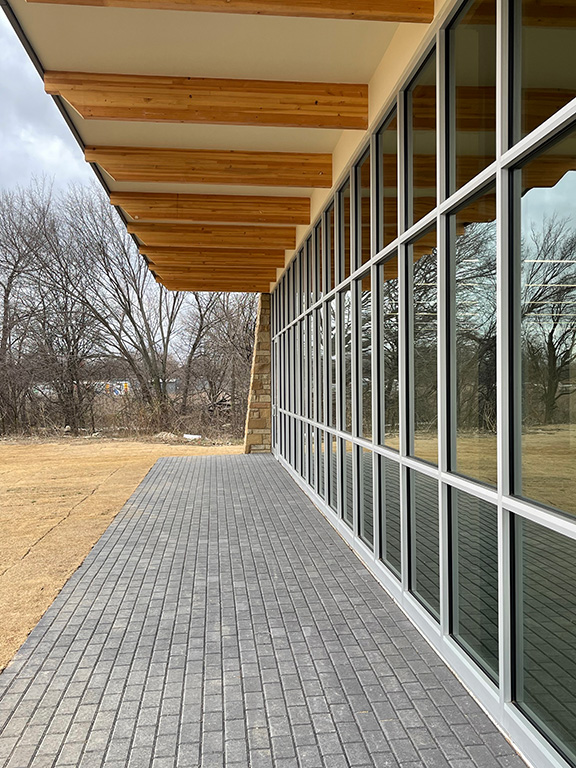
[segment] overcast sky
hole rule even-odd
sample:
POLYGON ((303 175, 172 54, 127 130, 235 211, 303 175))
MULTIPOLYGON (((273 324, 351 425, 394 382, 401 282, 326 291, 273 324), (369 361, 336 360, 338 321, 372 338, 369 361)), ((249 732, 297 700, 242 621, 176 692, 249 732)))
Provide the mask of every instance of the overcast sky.
POLYGON ((27 186, 34 176, 39 177, 45 175, 54 181, 56 190, 64 188, 70 183, 86 183, 95 180, 95 175, 84 160, 80 150, 51 97, 44 93, 42 81, 15 34, 4 13, 0 10, 0 190, 13 189, 18 186, 27 186))

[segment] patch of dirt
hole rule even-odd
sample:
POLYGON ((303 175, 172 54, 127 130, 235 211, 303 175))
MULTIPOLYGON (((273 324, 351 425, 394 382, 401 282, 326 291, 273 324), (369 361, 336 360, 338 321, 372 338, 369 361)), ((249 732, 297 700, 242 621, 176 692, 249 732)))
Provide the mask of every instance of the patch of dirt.
POLYGON ((185 456, 239 454, 243 451, 242 445, 226 446, 170 445, 141 441, 68 438, 52 442, 34 440, 0 441, 0 671, 5 667, 71 575, 78 567, 157 459, 166 456, 185 456))

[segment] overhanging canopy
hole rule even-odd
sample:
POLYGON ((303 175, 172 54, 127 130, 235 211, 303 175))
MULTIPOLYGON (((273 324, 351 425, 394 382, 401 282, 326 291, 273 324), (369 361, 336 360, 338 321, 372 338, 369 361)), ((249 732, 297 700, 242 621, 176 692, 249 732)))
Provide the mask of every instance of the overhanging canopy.
POLYGON ((46 90, 56 98, 85 151, 86 159, 94 165, 159 282, 174 290, 268 291, 293 252, 350 153, 375 116, 379 101, 371 98, 370 86, 388 49, 409 26, 423 28, 432 20, 434 0, 125 0, 9 0, 8 13, 44 76, 46 90))

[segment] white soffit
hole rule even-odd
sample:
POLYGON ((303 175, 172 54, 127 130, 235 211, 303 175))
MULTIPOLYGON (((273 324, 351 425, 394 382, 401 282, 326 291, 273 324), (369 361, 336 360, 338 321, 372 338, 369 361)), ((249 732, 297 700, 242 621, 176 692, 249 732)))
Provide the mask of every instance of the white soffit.
POLYGON ((23 0, 12 0, 11 5, 45 69, 110 73, 307 81, 368 82, 398 26, 394 23, 188 12, 34 4, 28 4, 23 0))
POLYGON ((94 120, 84 120, 67 105, 68 111, 87 146, 114 146, 159 147, 198 149, 224 149, 240 151, 305 152, 332 152, 341 136, 341 130, 252 126, 236 126, 205 124, 152 123, 94 120))
POLYGON ((223 185, 213 184, 139 182, 116 182, 106 171, 102 171, 108 189, 112 192, 144 192, 157 193, 238 195, 289 197, 309 197, 311 192, 310 188, 267 186, 238 185, 228 184, 223 185))

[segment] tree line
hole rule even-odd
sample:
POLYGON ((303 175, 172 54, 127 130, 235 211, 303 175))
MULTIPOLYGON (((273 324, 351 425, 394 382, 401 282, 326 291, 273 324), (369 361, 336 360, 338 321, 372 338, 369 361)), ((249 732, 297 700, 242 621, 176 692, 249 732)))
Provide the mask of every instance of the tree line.
POLYGON ((28 188, 0 193, 0 434, 45 432, 64 428, 74 434, 107 430, 127 433, 190 432, 210 437, 242 436, 247 403, 258 296, 251 294, 170 292, 157 283, 117 214, 97 187, 74 187, 56 196, 46 182, 36 182, 28 188))

